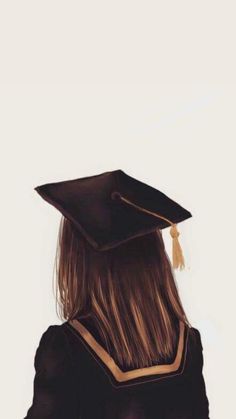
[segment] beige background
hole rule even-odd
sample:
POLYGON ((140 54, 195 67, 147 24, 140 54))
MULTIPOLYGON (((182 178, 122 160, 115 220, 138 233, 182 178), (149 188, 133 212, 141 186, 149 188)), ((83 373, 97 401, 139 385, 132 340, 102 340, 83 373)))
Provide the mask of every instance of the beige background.
MULTIPOLYGON (((42 183, 98 174, 108 170, 121 169, 164 192, 192 212, 194 217, 179 225, 180 238, 187 264, 186 271, 176 273, 179 290, 192 325, 200 329, 204 350, 204 374, 210 405, 210 419, 232 418, 234 414, 235 355, 235 215, 236 211, 235 188, 236 87, 235 34, 235 3, 228 1, 106 1, 31 1, 3 1, 0 14, 1 46, 0 84, 1 186, 1 312, 2 323, 1 364, 2 398, 0 416, 6 419, 23 419, 32 400, 34 370, 33 359, 41 334, 51 324, 60 323, 55 311, 55 303, 52 284, 52 274, 60 213, 41 199, 32 188, 42 183)), ((167 251, 171 254, 169 229, 165 229, 164 235, 167 251)))

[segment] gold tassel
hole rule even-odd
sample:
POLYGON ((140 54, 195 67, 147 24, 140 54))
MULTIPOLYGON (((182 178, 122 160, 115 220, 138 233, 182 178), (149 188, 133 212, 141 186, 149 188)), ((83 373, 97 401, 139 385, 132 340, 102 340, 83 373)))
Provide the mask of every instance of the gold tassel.
POLYGON ((185 266, 184 259, 181 247, 179 242, 178 239, 179 234, 180 234, 177 229, 177 225, 173 223, 170 229, 170 233, 172 237, 173 241, 172 242, 172 253, 173 265, 174 269, 180 268, 181 271, 184 267, 185 266))

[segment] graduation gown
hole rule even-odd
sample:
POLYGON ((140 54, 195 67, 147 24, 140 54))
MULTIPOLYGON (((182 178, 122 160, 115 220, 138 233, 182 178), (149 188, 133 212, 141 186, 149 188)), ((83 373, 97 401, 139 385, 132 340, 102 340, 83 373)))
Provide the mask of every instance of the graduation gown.
POLYGON ((209 405, 203 373, 203 349, 199 330, 180 322, 178 339, 175 356, 170 362, 137 369, 121 368, 108 353, 103 345, 99 335, 90 323, 81 318, 65 322, 59 325, 50 325, 42 335, 34 359, 35 374, 33 386, 33 399, 24 419, 191 419, 209 419, 209 405))

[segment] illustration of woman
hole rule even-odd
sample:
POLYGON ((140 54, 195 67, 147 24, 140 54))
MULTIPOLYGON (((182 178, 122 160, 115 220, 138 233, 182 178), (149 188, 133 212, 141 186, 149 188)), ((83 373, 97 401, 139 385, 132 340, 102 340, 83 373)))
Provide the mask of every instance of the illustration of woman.
POLYGON ((34 359, 35 371, 33 401, 24 419, 202 419, 209 419, 209 405, 203 373, 203 349, 199 330, 191 326, 181 302, 174 276, 173 268, 184 268, 184 260, 178 237, 177 223, 192 217, 191 213, 160 191, 136 179, 119 169, 83 178, 45 184, 34 188, 43 198, 62 213, 58 239, 56 266, 58 302, 60 306, 63 322, 58 325, 50 325, 41 337, 34 359), (165 250, 161 230, 170 226, 173 243, 173 267, 165 250))

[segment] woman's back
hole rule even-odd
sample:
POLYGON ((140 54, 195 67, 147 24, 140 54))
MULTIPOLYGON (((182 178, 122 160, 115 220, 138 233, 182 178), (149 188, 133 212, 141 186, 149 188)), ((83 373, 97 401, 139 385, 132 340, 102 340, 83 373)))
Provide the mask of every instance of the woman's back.
POLYGON ((189 326, 180 321, 178 332, 178 343, 174 359, 164 364, 155 364, 151 367, 136 369, 120 368, 102 345, 102 341, 91 322, 82 318, 64 322, 60 325, 51 325, 42 336, 35 358, 36 373, 34 382, 35 398, 32 405, 24 419, 40 418, 40 411, 43 418, 68 419, 171 419, 209 419, 209 407, 202 370, 203 360, 201 338, 198 329, 189 326))
POLYGON ((64 216, 60 226, 56 259, 57 288, 63 323, 50 326, 42 336, 35 358, 34 399, 25 419, 152 419, 208 419, 208 404, 202 372, 203 360, 200 334, 197 329, 191 327, 181 301, 170 262, 167 256, 161 230, 170 223, 173 242, 173 265, 182 267, 184 263, 175 223, 190 217, 190 213, 161 192, 129 176, 120 169, 95 176, 43 185, 35 189, 48 201, 61 211, 64 216))

